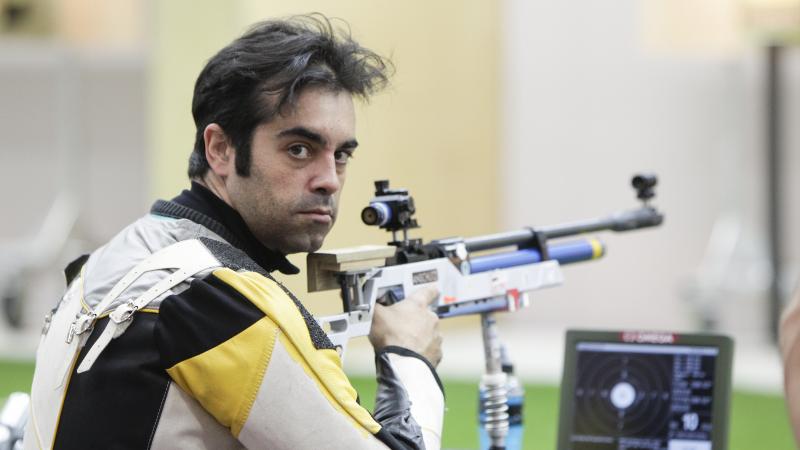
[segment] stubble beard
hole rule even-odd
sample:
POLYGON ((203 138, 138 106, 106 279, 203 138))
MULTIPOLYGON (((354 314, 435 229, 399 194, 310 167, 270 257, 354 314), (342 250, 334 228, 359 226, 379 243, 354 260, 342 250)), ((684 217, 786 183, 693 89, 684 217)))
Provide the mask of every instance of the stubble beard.
POLYGON ((304 252, 313 252, 322 247, 325 238, 332 228, 337 216, 337 207, 335 199, 331 197, 325 198, 317 197, 305 198, 292 206, 281 205, 274 199, 266 199, 262 197, 261 201, 256 203, 256 207, 242 214, 248 226, 256 237, 265 247, 283 254, 288 254, 304 252), (328 207, 333 211, 331 224, 312 222, 297 213, 318 207, 328 207))

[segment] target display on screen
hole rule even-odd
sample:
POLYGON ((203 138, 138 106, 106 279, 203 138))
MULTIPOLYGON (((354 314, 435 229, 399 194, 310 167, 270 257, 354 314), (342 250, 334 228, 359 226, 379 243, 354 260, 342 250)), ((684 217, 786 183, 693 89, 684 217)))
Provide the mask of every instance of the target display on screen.
POLYGON ((562 419, 559 449, 592 450, 706 450, 724 448, 719 436, 726 431, 730 370, 729 339, 716 336, 683 336, 668 334, 569 332, 564 382, 562 386, 562 419))

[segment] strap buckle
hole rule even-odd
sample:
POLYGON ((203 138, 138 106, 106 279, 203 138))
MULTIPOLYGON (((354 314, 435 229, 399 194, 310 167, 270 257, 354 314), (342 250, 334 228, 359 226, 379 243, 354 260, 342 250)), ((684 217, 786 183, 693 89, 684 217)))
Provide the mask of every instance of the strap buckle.
POLYGON ((133 314, 139 309, 137 305, 132 301, 128 301, 128 302, 121 304, 111 312, 109 316, 111 320, 118 324, 130 320, 133 314))
POLYGON ((93 328, 97 315, 93 312, 88 313, 79 315, 72 323, 69 328, 68 334, 66 339, 66 343, 70 344, 76 335, 80 335, 93 328))

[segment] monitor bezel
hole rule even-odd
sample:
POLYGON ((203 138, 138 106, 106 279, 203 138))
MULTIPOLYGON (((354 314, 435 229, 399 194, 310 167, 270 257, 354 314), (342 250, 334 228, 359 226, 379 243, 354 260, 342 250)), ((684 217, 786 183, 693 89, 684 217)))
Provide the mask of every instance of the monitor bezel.
POLYGON ((670 332, 598 330, 580 330, 575 329, 566 331, 564 360, 561 384, 558 436, 557 449, 562 450, 569 450, 573 411, 573 395, 577 365, 577 343, 582 342, 597 342, 620 343, 638 345, 679 345, 717 347, 719 351, 716 361, 714 380, 714 392, 712 396, 712 408, 713 426, 711 435, 712 445, 715 450, 726 450, 728 445, 732 367, 733 341, 730 337, 716 334, 670 332), (672 336, 673 342, 668 342, 668 336, 672 336), (637 340, 637 336, 642 338, 637 340))

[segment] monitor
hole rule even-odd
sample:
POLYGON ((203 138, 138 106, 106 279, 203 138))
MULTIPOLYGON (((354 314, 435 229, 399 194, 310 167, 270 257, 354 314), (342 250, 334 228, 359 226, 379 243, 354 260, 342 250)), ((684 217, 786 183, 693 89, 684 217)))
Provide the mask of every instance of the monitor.
POLYGON ((567 333, 561 393, 558 450, 726 450, 727 440, 733 342, 730 338, 718 335, 631 331, 601 331, 571 330, 567 333))

